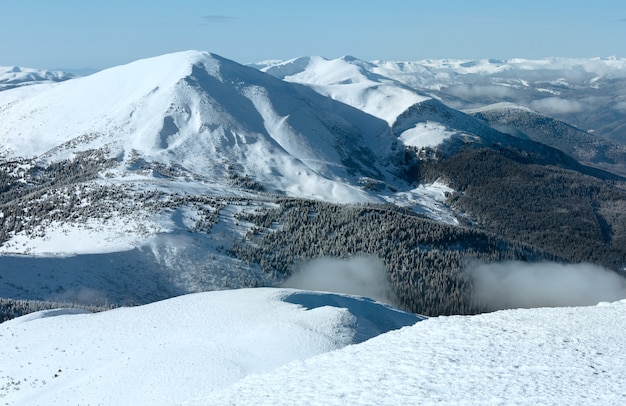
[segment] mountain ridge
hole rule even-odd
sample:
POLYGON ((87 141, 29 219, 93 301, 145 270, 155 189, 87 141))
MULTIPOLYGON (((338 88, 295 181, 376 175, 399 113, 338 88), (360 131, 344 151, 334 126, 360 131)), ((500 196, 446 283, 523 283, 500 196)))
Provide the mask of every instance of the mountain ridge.
POLYGON ((467 113, 485 121, 488 125, 505 133, 519 137, 533 140, 556 148, 568 154, 587 165, 594 166, 622 175, 626 175, 626 145, 599 137, 558 120, 536 112, 531 109, 513 104, 501 103, 468 111, 467 113))

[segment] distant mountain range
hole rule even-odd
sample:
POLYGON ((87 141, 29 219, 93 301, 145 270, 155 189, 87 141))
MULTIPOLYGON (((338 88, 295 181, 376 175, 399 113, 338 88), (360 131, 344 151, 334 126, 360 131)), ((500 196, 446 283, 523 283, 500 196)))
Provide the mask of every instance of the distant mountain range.
POLYGON ((626 265, 626 151, 619 133, 624 60, 467 61, 365 62, 349 56, 333 60, 311 57, 245 66, 208 52, 188 51, 141 60, 79 78, 42 72, 17 77, 0 94, 0 265, 3 270, 0 298, 126 303, 142 303, 184 293, 233 287, 267 286, 278 283, 308 260, 322 256, 376 255, 385 264, 399 307, 427 314, 474 313, 484 309, 471 300, 472 281, 465 270, 468 262, 504 260, 594 262, 620 272, 626 265), (605 117, 608 111, 616 117, 611 123, 593 125, 590 116, 605 117), (587 116, 567 123, 562 118, 587 116))
POLYGON ((70 73, 59 70, 39 70, 30 68, 14 67, 0 67, 0 91, 27 85, 64 81, 75 77, 75 75, 70 73))
POLYGON ((625 142, 623 117, 626 100, 626 58, 583 58, 552 58, 536 60, 519 59, 501 60, 426 60, 414 62, 374 62, 376 73, 393 78, 418 89, 427 89, 428 93, 438 98, 451 107, 464 110, 501 102, 507 102, 530 108, 540 113, 569 123, 585 131, 621 142, 625 142))

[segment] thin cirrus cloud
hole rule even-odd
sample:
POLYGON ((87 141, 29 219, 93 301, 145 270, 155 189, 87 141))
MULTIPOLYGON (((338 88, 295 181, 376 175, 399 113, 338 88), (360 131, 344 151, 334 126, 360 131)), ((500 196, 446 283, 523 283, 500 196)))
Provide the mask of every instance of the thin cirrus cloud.
POLYGON ((226 23, 234 20, 236 18, 235 17, 224 15, 204 15, 206 16, 202 16, 203 21, 207 23, 226 23))

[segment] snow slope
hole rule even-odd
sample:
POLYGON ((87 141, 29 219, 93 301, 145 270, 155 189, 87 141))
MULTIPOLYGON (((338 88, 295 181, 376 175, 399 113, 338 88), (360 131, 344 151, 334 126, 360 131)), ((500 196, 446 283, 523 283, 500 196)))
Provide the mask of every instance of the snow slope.
POLYGON ((420 317, 395 310, 362 298, 274 289, 246 289, 190 295, 134 308, 122 308, 98 314, 79 314, 70 310, 45 311, 9 321, 0 326, 0 400, 1 404, 58 405, 95 404, 171 405, 205 397, 215 391, 231 385, 246 376, 270 371, 293 360, 304 359, 370 338, 381 333, 420 321, 420 317), (317 298, 317 304, 307 310, 296 303, 317 298))
POLYGON ((480 315, 431 318, 414 324, 421 319, 360 298, 292 290, 264 288, 190 295, 135 308, 124 308, 97 314, 80 314, 67 310, 44 311, 0 324, 0 399, 1 403, 38 405, 57 404, 143 405, 316 404, 577 404, 622 405, 626 400, 626 343, 622 337, 626 322, 626 301, 589 307, 512 310, 480 315))
POLYGON ((382 335, 363 343, 288 364, 269 373, 249 376, 224 390, 188 403, 198 405, 289 405, 293 404, 350 405, 451 404, 561 405, 568 404, 621 405, 626 402, 626 344, 622 334, 626 325, 626 300, 616 303, 584 308, 562 308, 502 311, 484 315, 431 318, 416 325, 382 335))

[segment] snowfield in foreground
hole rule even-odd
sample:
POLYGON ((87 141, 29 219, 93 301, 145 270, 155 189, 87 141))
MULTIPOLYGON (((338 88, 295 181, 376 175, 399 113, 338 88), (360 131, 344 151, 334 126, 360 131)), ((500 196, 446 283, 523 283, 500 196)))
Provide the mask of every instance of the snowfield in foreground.
POLYGON ((214 292, 183 296, 139 307, 118 309, 98 314, 76 314, 76 310, 54 310, 35 313, 0 324, 0 404, 57 405, 97 404, 114 405, 172 405, 195 399, 201 399, 240 380, 250 374, 268 372, 293 360, 301 360, 357 342, 363 341, 392 329, 416 323, 421 317, 393 309, 367 299, 327 294, 322 295, 286 289, 261 288, 214 292))
POLYGON ((0 404, 58 404, 208 405, 217 404, 426 404, 439 402, 461 404, 626 404, 626 341, 622 338, 626 327, 626 300, 591 307, 512 310, 474 316, 437 317, 420 322, 421 318, 361 298, 283 289, 262 288, 194 294, 134 308, 124 308, 97 314, 73 314, 69 310, 45 311, 0 324, 0 404))

